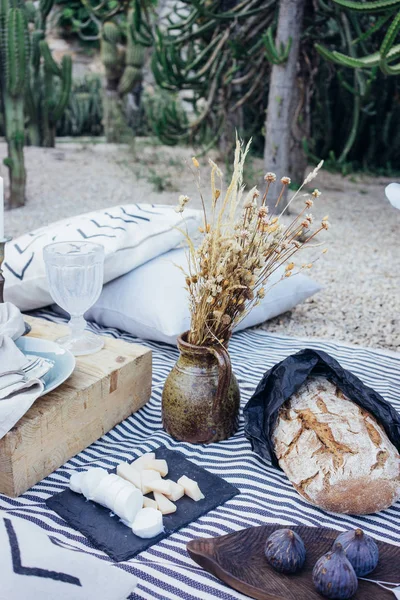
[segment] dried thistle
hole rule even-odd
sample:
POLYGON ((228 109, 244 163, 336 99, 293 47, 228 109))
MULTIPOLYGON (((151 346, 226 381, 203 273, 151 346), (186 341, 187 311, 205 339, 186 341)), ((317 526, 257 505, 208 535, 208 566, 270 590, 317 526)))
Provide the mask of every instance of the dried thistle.
MULTIPOLYGON (((200 245, 196 248, 188 235, 188 269, 185 274, 190 303, 191 319, 189 342, 196 345, 226 344, 236 324, 248 314, 253 307, 257 305, 267 292, 265 287, 271 274, 282 265, 287 264, 282 278, 293 276, 305 268, 310 268, 311 262, 296 268, 293 256, 309 244, 319 232, 330 227, 326 217, 316 229, 312 230, 313 217, 305 212, 321 194, 315 189, 299 214, 287 227, 280 222, 285 209, 278 215, 269 215, 266 202, 271 186, 277 181, 274 172, 265 175, 266 189, 258 204, 259 192, 254 186, 244 198, 243 171, 245 159, 249 149, 249 144, 244 148, 238 140, 236 146, 232 179, 225 193, 222 192, 222 172, 216 164, 210 160, 211 172, 211 215, 207 213, 198 175, 198 163, 193 161, 204 213, 204 223, 201 231, 203 235, 200 245), (303 242, 297 240, 307 228, 307 239, 303 242), (220 180, 217 188, 215 178, 220 180)), ((279 204, 285 189, 290 183, 289 177, 282 177, 280 181, 281 186, 275 206, 279 204)), ((307 177, 295 195, 316 176, 323 163, 320 163, 307 177)), ((180 196, 177 211, 182 212, 188 200, 187 196, 180 196)))

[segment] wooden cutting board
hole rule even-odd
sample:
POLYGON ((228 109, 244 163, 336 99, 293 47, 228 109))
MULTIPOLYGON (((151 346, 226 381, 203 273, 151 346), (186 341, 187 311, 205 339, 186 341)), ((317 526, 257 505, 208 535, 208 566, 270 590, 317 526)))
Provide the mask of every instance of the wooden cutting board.
MULTIPOLYGON (((151 391, 152 370, 151 351, 139 345, 104 337, 105 345, 100 352, 87 356, 77 357, 75 370, 68 380, 52 392, 38 399, 21 419, 0 441, 0 492, 13 497, 18 496, 59 467, 76 454, 88 446, 117 424, 138 410, 148 401, 151 391)), ((32 326, 31 337, 54 340, 67 333, 66 326, 27 316, 26 321, 32 326)))
MULTIPOLYGON (((252 598, 259 600, 319 600, 323 598, 314 588, 311 575, 316 561, 330 549, 339 532, 333 529, 302 526, 290 527, 301 536, 306 547, 306 562, 302 570, 297 574, 289 575, 279 574, 270 567, 264 556, 264 548, 267 539, 272 532, 283 527, 282 525, 267 525, 258 527, 253 527, 220 537, 193 540, 187 544, 187 550, 194 561, 232 588, 252 598)), ((377 541, 380 554, 378 567, 366 577, 387 582, 400 582, 400 547, 377 541)), ((359 580, 359 589, 351 600, 393 600, 394 596, 391 592, 383 589, 375 584, 359 580)))

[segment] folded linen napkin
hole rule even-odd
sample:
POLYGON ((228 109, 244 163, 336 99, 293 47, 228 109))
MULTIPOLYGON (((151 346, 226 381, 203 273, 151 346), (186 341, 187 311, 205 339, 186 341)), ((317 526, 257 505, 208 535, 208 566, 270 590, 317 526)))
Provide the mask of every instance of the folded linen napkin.
POLYGON ((135 589, 137 581, 135 576, 111 564, 107 564, 100 558, 83 553, 71 543, 67 547, 61 544, 56 537, 51 537, 37 525, 19 517, 5 515, 0 520, 0 557, 1 573, 0 600, 24 600, 31 598, 46 600, 125 600, 135 589))
POLYGON ((0 304, 0 439, 9 431, 26 412, 43 391, 44 387, 43 382, 39 379, 52 367, 52 362, 38 357, 29 360, 13 342, 24 333, 25 329, 24 321, 19 309, 10 303, 0 304))

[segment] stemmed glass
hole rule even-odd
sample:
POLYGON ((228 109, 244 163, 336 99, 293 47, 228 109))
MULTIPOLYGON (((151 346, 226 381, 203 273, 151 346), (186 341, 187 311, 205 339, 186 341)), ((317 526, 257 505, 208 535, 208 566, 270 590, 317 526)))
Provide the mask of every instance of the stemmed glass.
POLYGON ((58 242, 46 246, 43 251, 50 294, 55 302, 63 309, 71 315, 69 326, 72 333, 57 340, 60 345, 69 350, 75 355, 85 355, 99 351, 104 345, 102 338, 90 332, 85 330, 86 322, 83 315, 98 299, 102 290, 104 270, 104 246, 88 242, 58 242))

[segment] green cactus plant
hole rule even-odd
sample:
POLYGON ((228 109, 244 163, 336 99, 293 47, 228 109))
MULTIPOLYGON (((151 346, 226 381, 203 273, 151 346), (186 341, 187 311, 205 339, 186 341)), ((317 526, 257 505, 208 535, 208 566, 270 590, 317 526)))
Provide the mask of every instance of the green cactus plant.
MULTIPOLYGON (((387 11, 394 14, 393 20, 388 28, 378 51, 363 57, 359 57, 349 56, 335 50, 331 51, 321 44, 315 44, 317 51, 326 59, 342 66, 358 69, 371 69, 375 67, 379 67, 385 75, 400 75, 400 62, 392 64, 400 58, 400 44, 395 44, 396 39, 400 31, 400 0, 378 0, 362 3, 349 0, 332 0, 338 5, 353 11, 372 14, 387 11)), ((386 27, 386 18, 380 21, 380 28, 386 27)), ((375 32, 379 28, 375 27, 375 32)))
POLYGON ((137 42, 134 36, 133 24, 135 12, 134 8, 129 8, 126 13, 126 20, 124 30, 114 22, 104 22, 101 34, 101 54, 106 73, 105 108, 105 128, 108 141, 117 142, 122 140, 128 128, 125 112, 125 97, 136 88, 140 89, 143 77, 143 68, 145 60, 145 46, 137 42), (121 46, 121 39, 124 39, 125 45, 121 46))
POLYGON ((29 58, 28 32, 25 12, 21 3, 16 0, 0 0, 0 86, 2 110, 4 117, 5 134, 8 148, 8 157, 3 161, 9 170, 10 180, 10 190, 9 207, 14 208, 24 205, 25 200, 26 174, 23 154, 25 134, 24 129, 24 91, 29 58))
POLYGON ((73 82, 73 86, 67 106, 63 116, 57 124, 57 135, 64 136, 82 136, 86 135, 95 136, 101 135, 103 131, 102 83, 100 77, 95 75, 90 75, 81 80, 77 80, 73 82))
POLYGON ((41 116, 42 138, 42 145, 46 147, 54 147, 55 143, 55 134, 57 121, 60 119, 67 105, 71 89, 72 81, 72 61, 70 56, 64 55, 60 67, 54 60, 46 41, 42 40, 39 45, 43 61, 43 94, 41 98, 41 116), (55 78, 58 78, 58 85, 54 82, 55 78))
POLYGON ((60 67, 53 59, 45 39, 46 20, 55 0, 40 0, 37 7, 32 1, 16 0, 0 0, 0 99, 3 117, 3 125, 8 146, 8 156, 4 163, 9 167, 10 179, 10 206, 14 207, 23 205, 25 196, 26 174, 24 163, 25 125, 27 130, 28 138, 32 144, 54 146, 56 124, 67 104, 71 85, 71 76, 72 66, 70 57, 64 57, 60 67))
POLYGON ((118 93, 123 96, 131 91, 135 85, 141 84, 143 76, 142 72, 146 54, 144 46, 136 42, 132 27, 128 25, 133 22, 135 11, 131 9, 128 13, 127 44, 125 56, 125 66, 118 85, 118 93))
MULTIPOLYGON (((94 5, 88 0, 81 0, 91 21, 91 25, 97 27, 97 37, 100 42, 100 54, 105 70, 106 79, 104 94, 104 120, 106 136, 109 142, 116 142, 123 141, 129 129, 126 116, 126 96, 137 89, 140 95, 146 49, 152 42, 147 23, 142 20, 141 16, 142 10, 150 8, 151 0, 122 0, 118 2, 104 2, 94 5)), ((81 37, 85 39, 83 32, 88 26, 86 21, 81 24, 81 37)))
POLYGON ((68 103, 72 82, 72 62, 70 56, 64 56, 60 65, 54 60, 50 49, 45 39, 46 21, 55 0, 40 0, 36 13, 32 15, 35 28, 31 34, 31 57, 28 81, 26 87, 26 103, 28 139, 31 145, 54 147, 55 143, 55 135, 57 122, 61 117, 68 103))
MULTIPOLYGON (((238 2, 231 0, 200 0, 184 3, 177 0, 172 5, 171 12, 161 18, 155 29, 152 69, 157 86, 172 94, 168 102, 158 93, 152 101, 153 105, 159 98, 160 106, 157 112, 157 128, 165 141, 177 143, 190 139, 207 146, 218 140, 221 151, 226 155, 234 145, 235 128, 243 135, 243 107, 250 104, 254 105, 254 112, 265 113, 264 101, 271 63, 280 63, 286 60, 291 46, 276 48, 272 34, 278 0, 245 0, 238 2), (183 131, 184 118, 177 128, 171 118, 173 107, 177 108, 176 93, 185 90, 185 100, 191 105, 188 111, 187 130, 183 131)), ((142 31, 151 36, 153 28, 148 26, 145 30, 146 16, 142 14, 141 25, 142 31)), ((253 132, 252 128, 245 134, 250 136, 253 132)), ((135 29, 135 38, 139 33, 135 29)))
MULTIPOLYGON (((395 44, 400 30, 400 0, 376 0, 369 2, 355 2, 351 0, 332 0, 337 7, 343 27, 343 36, 349 55, 335 49, 330 49, 319 43, 314 44, 316 50, 324 59, 341 67, 353 69, 353 85, 349 85, 339 69, 338 76, 340 83, 352 96, 353 111, 347 139, 337 160, 338 165, 344 165, 349 155, 360 136, 360 129, 368 111, 367 107, 370 100, 372 86, 377 79, 378 68, 385 75, 400 75, 400 43, 395 44), (365 42, 370 39, 378 39, 380 34, 379 50, 372 52, 366 51, 365 42), (383 13, 378 19, 374 17, 375 13, 383 13), (362 22, 366 25, 366 30, 362 32, 362 22), (357 37, 352 38, 354 30, 357 37), (386 24, 390 20, 389 28, 386 24)), ((372 135, 371 147, 375 145, 376 135, 372 135)))
POLYGON ((277 47, 274 38, 272 27, 270 26, 262 37, 265 47, 265 51, 268 61, 272 64, 280 65, 286 62, 288 58, 292 43, 292 39, 291 37, 286 45, 282 44, 280 48, 277 47))
MULTIPOLYGON (((387 77, 385 73, 395 75, 400 57, 400 47, 397 30, 400 0, 315 0, 307 4, 301 41, 298 79, 299 95, 294 99, 299 122, 290 124, 298 142, 303 144, 312 159, 326 158, 332 167, 341 169, 345 167, 391 169, 393 165, 400 164, 400 136, 393 133, 400 129, 400 77, 387 77)), ((171 11, 162 15, 156 26, 146 29, 146 36, 155 31, 152 70, 157 86, 170 95, 168 103, 158 90, 151 99, 145 98, 145 107, 152 130, 166 143, 198 142, 206 147, 227 130, 234 131, 236 127, 247 137, 253 136, 253 147, 262 152, 265 131, 263 124, 269 88, 270 65, 285 60, 287 49, 275 44, 274 39, 278 1, 197 0, 193 2, 170 2, 171 11), (171 117, 173 104, 188 107, 186 120, 175 121, 171 117), (237 122, 232 117, 236 111, 243 109, 237 122)), ((141 21, 146 23, 146 14, 141 11, 141 21)))
POLYGON ((362 2, 359 0, 332 0, 341 7, 360 12, 368 13, 384 11, 388 9, 397 8, 398 0, 377 0, 362 2))
POLYGON ((147 120, 151 128, 154 133, 162 143, 171 146, 189 141, 189 123, 186 113, 182 107, 178 98, 175 94, 159 89, 155 90, 149 89, 144 96, 144 106, 147 120))

